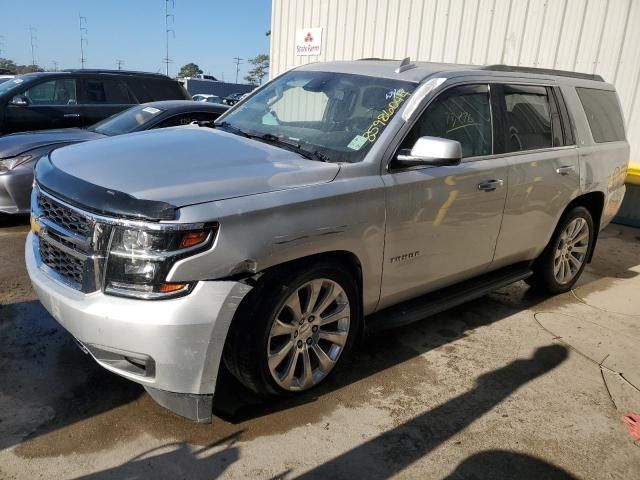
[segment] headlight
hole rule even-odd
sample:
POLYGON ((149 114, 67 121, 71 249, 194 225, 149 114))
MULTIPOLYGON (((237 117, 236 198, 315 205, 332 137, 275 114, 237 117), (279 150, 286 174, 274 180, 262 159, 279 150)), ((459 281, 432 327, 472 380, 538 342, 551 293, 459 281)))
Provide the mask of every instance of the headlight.
POLYGON ((176 261, 204 250, 211 245, 217 232, 217 224, 199 230, 181 231, 155 231, 115 227, 112 237, 106 268, 105 293, 120 296, 149 299, 157 299, 172 298, 190 293, 194 282, 174 283, 166 282, 167 275, 176 261))
POLYGON ((0 159, 0 173, 5 173, 22 164, 28 161, 32 158, 32 155, 28 154, 26 155, 22 155, 10 158, 0 159))

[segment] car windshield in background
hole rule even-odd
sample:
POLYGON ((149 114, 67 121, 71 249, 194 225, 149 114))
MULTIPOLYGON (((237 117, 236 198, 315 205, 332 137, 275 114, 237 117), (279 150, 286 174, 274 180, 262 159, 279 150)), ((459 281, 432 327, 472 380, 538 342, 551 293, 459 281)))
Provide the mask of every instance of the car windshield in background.
POLYGON ((21 85, 24 81, 23 79, 19 78, 14 78, 8 80, 1 83, 0 84, 0 94, 3 94, 21 85))
POLYGON ((327 72, 293 71, 278 78, 225 117, 218 126, 233 132, 277 144, 285 148, 293 146, 311 154, 316 158, 333 162, 360 162, 397 112, 417 87, 416 83, 358 75, 327 72))
POLYGON ((89 130, 105 135, 112 136, 130 133, 152 120, 163 112, 161 109, 150 106, 140 105, 129 109, 125 111, 110 117, 89 127, 89 130))

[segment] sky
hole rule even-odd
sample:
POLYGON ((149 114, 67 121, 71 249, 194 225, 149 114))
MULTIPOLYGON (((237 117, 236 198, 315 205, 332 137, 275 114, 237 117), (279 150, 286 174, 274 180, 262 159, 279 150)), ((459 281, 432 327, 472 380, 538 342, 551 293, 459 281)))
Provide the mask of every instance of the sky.
MULTIPOLYGON (((35 33, 35 61, 44 68, 53 69, 55 60, 59 68, 80 68, 80 38, 79 15, 86 17, 87 41, 85 46, 86 68, 117 68, 116 60, 123 60, 123 69, 165 72, 165 0, 0 0, 0 57, 10 58, 19 64, 31 64, 30 25, 35 33)), ((239 80, 248 72, 247 59, 262 53, 269 53, 269 38, 264 34, 270 30, 271 0, 176 0, 168 3, 175 22, 169 24, 175 32, 175 38, 170 34, 169 55, 173 62, 168 66, 170 75, 175 76, 182 65, 191 62, 197 63, 204 72, 228 81, 235 81, 236 67, 233 57, 243 58, 239 80)))

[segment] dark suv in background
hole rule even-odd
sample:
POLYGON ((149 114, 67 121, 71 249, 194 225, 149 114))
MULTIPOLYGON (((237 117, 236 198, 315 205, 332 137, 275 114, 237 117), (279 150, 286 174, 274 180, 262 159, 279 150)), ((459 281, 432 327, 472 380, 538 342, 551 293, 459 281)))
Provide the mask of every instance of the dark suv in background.
POLYGON ((164 100, 190 100, 190 96, 178 82, 160 74, 126 71, 90 70, 84 69, 59 72, 44 72, 21 75, 0 84, 0 135, 19 131, 88 126, 136 104, 164 100))

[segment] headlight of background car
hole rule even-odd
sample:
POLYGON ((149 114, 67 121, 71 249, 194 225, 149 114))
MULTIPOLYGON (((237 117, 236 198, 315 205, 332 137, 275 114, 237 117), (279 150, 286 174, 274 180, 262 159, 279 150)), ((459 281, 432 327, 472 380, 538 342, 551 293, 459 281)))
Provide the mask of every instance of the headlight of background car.
POLYGON ((5 173, 22 164, 25 163, 34 157, 30 154, 25 154, 27 155, 22 155, 10 158, 0 159, 0 173, 5 173))
POLYGON ((217 225, 211 225, 199 230, 181 231, 155 231, 118 227, 114 230, 106 268, 106 278, 105 293, 120 296, 148 299, 159 299, 172 298, 189 293, 195 283, 191 282, 176 283, 166 282, 167 275, 176 261, 209 248, 217 232, 217 225))

